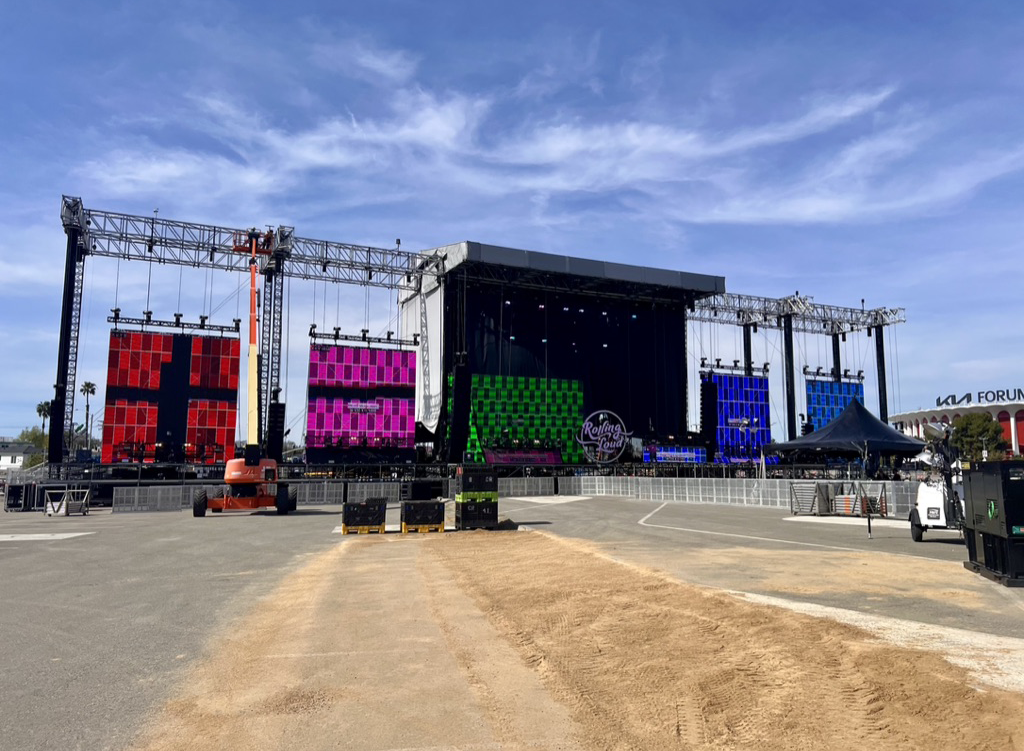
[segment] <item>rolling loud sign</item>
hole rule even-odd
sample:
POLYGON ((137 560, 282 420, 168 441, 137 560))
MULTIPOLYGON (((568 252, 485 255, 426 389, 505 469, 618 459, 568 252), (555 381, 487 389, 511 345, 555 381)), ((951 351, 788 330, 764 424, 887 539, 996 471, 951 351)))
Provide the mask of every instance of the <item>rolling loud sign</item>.
POLYGON ((978 404, 1014 401, 1024 401, 1024 389, 1018 388, 1014 389, 977 391, 974 395, 969 391, 958 399, 955 394, 936 398, 936 407, 969 404, 978 403, 978 404), (971 398, 976 395, 976 399, 971 398))

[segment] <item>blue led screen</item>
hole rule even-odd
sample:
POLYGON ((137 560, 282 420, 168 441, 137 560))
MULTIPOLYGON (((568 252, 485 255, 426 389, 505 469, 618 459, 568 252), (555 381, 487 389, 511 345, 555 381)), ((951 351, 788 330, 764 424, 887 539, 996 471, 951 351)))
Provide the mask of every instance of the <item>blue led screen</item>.
POLYGON ((855 382, 837 382, 833 380, 819 379, 806 379, 806 400, 808 421, 812 424, 815 430, 822 428, 838 416, 855 399, 864 404, 864 388, 863 383, 855 382))
POLYGON ((652 462, 652 452, 654 462, 665 463, 705 463, 707 459, 707 451, 702 447, 662 446, 650 446, 644 448, 643 460, 646 464, 652 462))
POLYGON ((702 374, 702 379, 717 384, 717 416, 716 435, 719 452, 725 457, 758 457, 761 447, 771 442, 768 377, 764 376, 752 376, 710 372, 702 374))

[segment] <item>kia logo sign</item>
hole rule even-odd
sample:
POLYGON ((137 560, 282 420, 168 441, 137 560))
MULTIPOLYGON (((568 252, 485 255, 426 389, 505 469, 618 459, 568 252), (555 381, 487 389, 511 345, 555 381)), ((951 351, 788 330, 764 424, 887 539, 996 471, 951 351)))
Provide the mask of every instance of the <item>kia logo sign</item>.
POLYGON ((605 410, 601 410, 593 413, 587 417, 582 426, 577 440, 581 445, 585 456, 591 461, 597 463, 610 463, 616 461, 623 453, 632 433, 627 431, 622 420, 615 413, 605 410))

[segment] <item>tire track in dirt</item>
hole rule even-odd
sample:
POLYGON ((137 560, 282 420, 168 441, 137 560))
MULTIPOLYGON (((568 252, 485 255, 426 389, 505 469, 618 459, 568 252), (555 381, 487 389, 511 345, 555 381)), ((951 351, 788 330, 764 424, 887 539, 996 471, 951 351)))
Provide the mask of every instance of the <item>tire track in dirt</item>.
POLYGON ((976 691, 967 672, 930 653, 888 645, 855 627, 743 601, 725 594, 683 584, 657 573, 615 562, 588 545, 535 532, 501 535, 479 533, 432 539, 431 550, 443 561, 460 587, 471 593, 491 621, 568 707, 585 734, 588 749, 763 749, 774 751, 833 749, 843 751, 951 746, 994 749, 1024 748, 1024 695, 996 690, 976 691))

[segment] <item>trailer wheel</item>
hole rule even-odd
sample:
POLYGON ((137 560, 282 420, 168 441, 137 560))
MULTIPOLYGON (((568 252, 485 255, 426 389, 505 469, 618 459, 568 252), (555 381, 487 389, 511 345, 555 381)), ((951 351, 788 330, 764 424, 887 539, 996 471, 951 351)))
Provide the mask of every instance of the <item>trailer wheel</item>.
POLYGON ((196 491, 195 492, 193 498, 193 517, 205 517, 208 505, 208 497, 205 489, 201 489, 196 491))
POLYGON ((293 512, 297 511, 297 499, 298 493, 296 487, 289 487, 288 492, 289 506, 291 511, 293 512))
POLYGON ((915 509, 911 516, 910 523, 911 538, 915 542, 921 542, 923 539, 924 527, 919 522, 919 517, 915 509))

